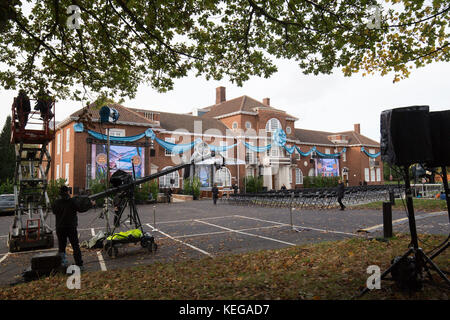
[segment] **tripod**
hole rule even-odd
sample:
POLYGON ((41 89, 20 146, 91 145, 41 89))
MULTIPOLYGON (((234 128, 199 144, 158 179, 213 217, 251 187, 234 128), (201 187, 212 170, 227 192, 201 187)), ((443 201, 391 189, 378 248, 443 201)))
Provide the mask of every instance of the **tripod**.
MULTIPOLYGON (((382 273, 380 278, 383 279, 411 255, 413 255, 415 259, 415 275, 422 275, 423 268, 429 273, 427 265, 428 264, 432 267, 447 284, 450 288, 450 281, 446 276, 432 260, 434 258, 445 250, 448 246, 448 241, 446 246, 442 248, 431 257, 428 257, 418 245, 418 241, 415 216, 414 215, 414 211, 411 186, 410 183, 409 170, 408 166, 404 166, 405 184, 405 192, 408 215, 409 226, 411 235, 411 239, 410 246, 406 253, 405 253, 386 270, 382 273)), ((446 188, 446 192, 448 195, 448 183, 445 175, 444 187, 446 188)), ((367 287, 360 293, 359 298, 370 290, 367 287)), ((447 208, 449 203, 447 198, 447 208)), ((449 212, 449 218, 450 216, 450 210, 449 212)), ((445 169, 444 172, 446 175, 445 169)))

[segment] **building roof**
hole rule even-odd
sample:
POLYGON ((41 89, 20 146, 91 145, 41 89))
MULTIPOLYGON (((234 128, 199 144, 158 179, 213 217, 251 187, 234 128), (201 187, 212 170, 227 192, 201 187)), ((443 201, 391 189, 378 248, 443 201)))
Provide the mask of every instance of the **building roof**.
POLYGON ((303 143, 334 145, 340 144, 330 141, 329 136, 336 135, 345 135, 348 139, 347 143, 343 143, 346 145, 360 145, 375 146, 379 147, 380 143, 356 132, 357 131, 333 132, 317 131, 313 130, 301 129, 296 128, 294 132, 296 139, 303 143))
POLYGON ((211 117, 213 118, 235 113, 240 112, 245 112, 256 113, 258 108, 268 109, 274 111, 284 113, 288 117, 298 119, 286 113, 285 111, 273 108, 269 105, 267 105, 248 96, 245 95, 240 97, 225 101, 221 103, 210 106, 202 109, 210 110, 201 116, 204 117, 211 117))
MULTIPOLYGON (((221 135, 225 135, 228 128, 219 120, 212 118, 204 118, 199 116, 195 116, 188 114, 169 113, 167 112, 153 111, 140 109, 126 108, 140 115, 144 112, 151 112, 159 114, 159 122, 161 129, 169 131, 173 131, 185 129, 189 132, 194 133, 201 133, 194 130, 197 130, 195 123, 196 121, 201 122, 201 128, 203 134, 206 130, 215 129, 221 132, 221 135)), ((196 125, 199 127, 200 129, 200 125, 196 125)))
MULTIPOLYGON (((117 110, 120 114, 119 119, 117 123, 129 124, 150 126, 154 127, 158 127, 159 123, 145 117, 134 110, 130 108, 125 107, 119 104, 113 103, 115 104, 107 104, 111 107, 117 110)), ((92 121, 98 121, 100 117, 99 113, 100 109, 96 109, 93 104, 92 104, 84 108, 78 110, 72 114, 71 114, 70 118, 76 117, 77 118, 82 115, 83 111, 88 108, 91 115, 92 121)))

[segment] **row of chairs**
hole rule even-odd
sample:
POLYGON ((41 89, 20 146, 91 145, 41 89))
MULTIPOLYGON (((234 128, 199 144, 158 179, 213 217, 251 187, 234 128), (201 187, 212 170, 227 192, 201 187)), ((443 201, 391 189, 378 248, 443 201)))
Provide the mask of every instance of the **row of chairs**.
MULTIPOLYGON (((303 209, 328 209, 338 207, 337 198, 337 190, 334 186, 333 188, 311 188, 262 192, 258 193, 248 193, 232 194, 227 198, 223 198, 222 202, 230 205, 253 206, 276 207, 281 207, 303 209)), ((391 190, 395 197, 399 197, 403 191, 401 186, 370 185, 372 186, 364 186, 346 187, 343 202, 347 205, 355 205, 367 203, 375 201, 384 201, 389 200, 389 194, 391 190)))

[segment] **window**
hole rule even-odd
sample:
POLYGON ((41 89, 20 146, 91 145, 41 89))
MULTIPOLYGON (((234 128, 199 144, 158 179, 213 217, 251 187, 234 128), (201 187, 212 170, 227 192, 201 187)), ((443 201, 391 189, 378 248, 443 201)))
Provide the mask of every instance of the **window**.
POLYGON ((292 169, 290 167, 288 171, 289 179, 289 183, 292 183, 292 175, 293 177, 292 173, 292 169))
POLYGON ((70 148, 70 128, 66 129, 66 152, 69 152, 70 148))
MULTIPOLYGON (((227 158, 228 156, 228 150, 223 151, 218 153, 220 154, 224 157, 227 158)), ((227 146, 227 142, 225 141, 220 141, 220 146, 223 147, 227 146)))
POLYGON ((377 182, 381 181, 381 172, 380 168, 376 168, 376 181, 379 181, 377 182))
POLYGON ((369 168, 365 168, 364 170, 365 176, 365 180, 366 182, 370 181, 369 172, 369 168))
POLYGON ((255 154, 254 152, 248 149, 246 149, 246 159, 245 159, 247 164, 252 164, 256 163, 256 159, 255 154))
POLYGON ((275 118, 271 118, 266 124, 266 132, 274 132, 278 129, 280 129, 282 128, 281 124, 279 120, 275 118))
POLYGON ((369 180, 373 182, 376 181, 375 178, 375 168, 373 168, 370 170, 371 180, 369 180))
POLYGON ((61 144, 61 135, 62 134, 58 133, 57 138, 57 154, 60 154, 61 144))
POLYGON ((267 155, 271 157, 278 157, 280 156, 280 152, 279 147, 275 146, 272 146, 271 148, 267 150, 267 155))
POLYGON ((302 171, 298 168, 296 168, 296 184, 303 184, 303 176, 302 171))
MULTIPOLYGON (((175 143, 175 138, 165 138, 165 141, 171 143, 175 143)), ((171 156, 172 155, 171 151, 170 151, 166 149, 165 151, 165 155, 167 156, 171 156)))
POLYGON ((231 186, 231 175, 229 169, 225 167, 222 167, 222 168, 216 171, 215 174, 214 180, 217 185, 220 186, 231 186))
POLYGON ((246 176, 248 177, 252 177, 254 176, 254 172, 253 168, 247 168, 246 171, 246 176))
POLYGON ((252 128, 251 127, 251 122, 250 121, 246 121, 245 123, 245 127, 248 129, 252 128))
POLYGON ((286 132, 287 134, 291 134, 292 130, 291 132, 291 127, 286 127, 286 132))
POLYGON ((342 156, 343 162, 346 162, 346 152, 342 152, 342 156))
POLYGON ((58 163, 56 166, 56 179, 59 179, 60 177, 60 166, 58 163))
POLYGON ((308 176, 312 177, 315 176, 315 170, 312 168, 311 168, 308 173, 308 176))
MULTIPOLYGON (((176 171, 169 174, 163 176, 159 178, 159 187, 162 188, 169 188, 167 187, 179 188, 179 175, 178 171, 176 171), (174 183, 172 184, 171 185, 170 181, 172 178, 174 183)), ((169 168, 171 167, 167 167, 162 170, 164 170, 169 168)))
POLYGON ((121 137, 125 137, 125 129, 111 129, 109 130, 109 134, 110 136, 121 137))
POLYGON ((325 154, 330 154, 331 153, 329 148, 326 148, 325 150, 325 154))
POLYGON ((234 130, 238 128, 238 123, 237 122, 233 122, 232 125, 232 129, 234 130))
POLYGON ((65 166, 65 174, 66 184, 69 184, 69 163, 66 163, 65 166))

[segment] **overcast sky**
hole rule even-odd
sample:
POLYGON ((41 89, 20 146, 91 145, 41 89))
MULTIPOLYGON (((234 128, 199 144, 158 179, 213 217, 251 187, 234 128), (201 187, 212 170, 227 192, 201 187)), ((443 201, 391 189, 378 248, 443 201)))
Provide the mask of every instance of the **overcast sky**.
MULTIPOLYGON (((209 106, 215 103, 215 87, 222 86, 226 87, 226 100, 245 95, 260 101, 268 96, 273 107, 284 110, 299 119, 295 124, 295 128, 300 128, 334 132, 352 130, 355 123, 361 123, 361 133, 379 142, 380 114, 382 110, 412 105, 429 105, 431 111, 450 110, 450 63, 435 63, 420 69, 414 69, 408 79, 392 84, 393 74, 383 76, 365 76, 357 75, 345 78, 339 70, 331 75, 304 75, 294 61, 278 61, 279 71, 269 79, 255 77, 244 83, 243 87, 239 87, 226 80, 220 81, 207 81, 203 78, 189 77, 175 81, 175 90, 162 94, 149 87, 141 86, 135 99, 124 101, 123 106, 176 113, 187 113, 193 109, 209 106)), ((72 101, 56 101, 56 120, 62 120, 84 105, 80 102, 72 101)), ((2 128, 7 115, 11 113, 12 101, 17 92, 1 90, 0 95, 1 108, 0 124, 2 128)))

